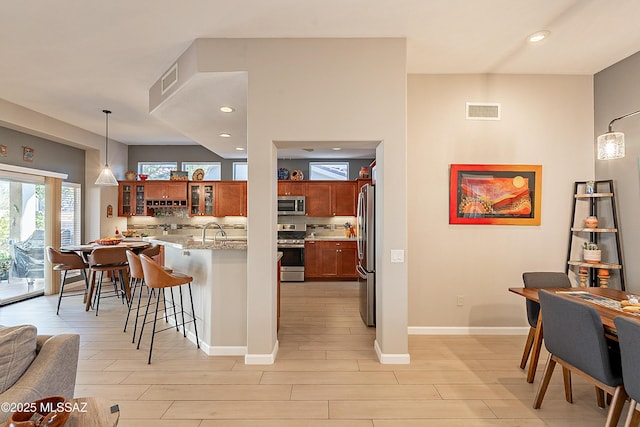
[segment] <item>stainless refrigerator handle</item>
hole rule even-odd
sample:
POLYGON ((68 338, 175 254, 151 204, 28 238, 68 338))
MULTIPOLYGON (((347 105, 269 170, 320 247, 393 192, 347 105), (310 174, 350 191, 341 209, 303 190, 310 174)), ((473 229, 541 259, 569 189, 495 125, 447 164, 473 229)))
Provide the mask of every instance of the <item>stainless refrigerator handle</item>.
POLYGON ((357 220, 359 221, 358 228, 357 245, 358 259, 362 259, 364 255, 363 249, 362 240, 365 236, 364 235, 364 231, 362 222, 365 221, 363 210, 364 201, 364 197, 361 191, 358 196, 357 211, 357 220))
POLYGON ((367 279, 367 273, 366 271, 359 263, 356 268, 356 269, 358 273, 362 279, 367 279))

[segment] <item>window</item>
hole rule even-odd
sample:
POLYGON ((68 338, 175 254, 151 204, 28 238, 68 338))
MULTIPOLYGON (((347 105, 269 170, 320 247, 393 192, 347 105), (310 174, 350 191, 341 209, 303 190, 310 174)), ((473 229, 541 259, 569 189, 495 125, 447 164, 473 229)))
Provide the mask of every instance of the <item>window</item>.
POLYGON ((177 170, 177 162, 138 162, 138 173, 148 175, 148 179, 153 180, 170 180, 170 171, 174 171, 177 170))
POLYGON ((349 174, 349 162, 309 162, 309 180, 348 180, 349 174))
POLYGON ((77 245, 81 244, 81 188, 80 184, 68 183, 62 183, 61 211, 61 246, 70 245, 77 245))
POLYGON ((192 179, 193 174, 196 169, 204 169, 204 180, 221 180, 221 166, 220 162, 182 162, 182 170, 188 172, 189 179, 192 179))
POLYGON ((233 162, 233 180, 247 180, 248 176, 248 167, 247 162, 233 162))

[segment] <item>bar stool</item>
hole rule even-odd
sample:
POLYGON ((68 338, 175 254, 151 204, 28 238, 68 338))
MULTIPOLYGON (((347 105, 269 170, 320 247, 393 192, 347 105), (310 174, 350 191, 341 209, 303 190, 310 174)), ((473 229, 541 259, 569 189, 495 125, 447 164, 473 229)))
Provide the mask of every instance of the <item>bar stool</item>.
POLYGON ((149 247, 141 251, 140 254, 144 254, 150 258, 152 258, 160 254, 160 245, 156 243, 152 243, 149 247))
POLYGON ((103 273, 111 271, 115 290, 115 297, 120 297, 122 293, 126 299, 128 293, 124 281, 124 276, 128 268, 126 253, 126 248, 122 247, 101 247, 93 250, 88 257, 91 274, 91 284, 89 294, 89 299, 91 299, 94 288, 96 274, 99 272, 100 274, 97 287, 95 290, 94 304, 96 311, 96 316, 98 315, 100 299, 102 294, 103 273), (120 291, 117 286, 116 272, 118 273, 120 284, 120 291))
MULTIPOLYGON (((139 256, 130 250, 126 250, 126 255, 129 267, 130 280, 129 284, 131 292, 131 296, 128 305, 128 311, 124 326, 123 332, 126 332, 126 330, 133 306, 135 300, 136 292, 138 293, 138 297, 136 309, 134 328, 132 336, 132 343, 134 343, 137 329, 138 318, 141 316, 140 311, 141 302, 143 289, 147 287, 144 281, 144 274, 139 256)), ((169 268, 162 266, 163 269, 169 273, 173 271, 169 268)), ((165 312, 165 320, 168 320, 166 314, 165 312)), ((173 294, 171 289, 172 300, 173 298, 173 294)), ((153 289, 148 292, 153 293, 153 289)))
MULTIPOLYGON (((178 273, 169 273, 147 256, 141 254, 139 257, 141 262, 144 275, 145 282, 150 289, 158 289, 156 295, 155 310, 148 362, 150 365, 151 361, 155 333, 173 328, 171 327, 156 331, 156 326, 158 318, 158 311, 160 304, 160 289, 178 287, 180 298, 180 308, 182 321, 181 325, 178 325, 176 311, 176 301, 172 298, 171 304, 174 310, 174 316, 176 323, 176 330, 180 326, 182 326, 184 338, 186 335, 186 323, 193 323, 196 340, 197 348, 200 348, 191 287, 192 277, 178 273), (185 322, 185 313, 181 286, 186 284, 188 285, 191 313, 186 313, 192 319, 185 322)), ((137 349, 139 349, 151 302, 152 295, 150 292, 143 322, 141 326, 137 349)), ((167 304, 163 294, 163 302, 166 320, 167 304)))
POLYGON ((82 258, 82 257, 75 253, 63 253, 56 249, 50 246, 47 246, 47 256, 50 263, 53 264, 53 269, 57 271, 64 271, 61 280, 56 313, 58 315, 62 298, 72 296, 85 295, 86 297, 89 288, 89 284, 86 272, 87 265, 82 258), (85 289, 82 293, 76 292, 63 295, 67 272, 72 270, 80 270, 85 282, 85 289))

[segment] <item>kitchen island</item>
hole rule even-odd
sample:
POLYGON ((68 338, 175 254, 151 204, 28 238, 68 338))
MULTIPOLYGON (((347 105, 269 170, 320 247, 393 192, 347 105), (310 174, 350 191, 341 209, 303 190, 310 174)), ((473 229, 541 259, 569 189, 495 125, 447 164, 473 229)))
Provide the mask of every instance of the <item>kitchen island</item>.
MULTIPOLYGON (((200 239, 195 239, 191 236, 169 235, 147 238, 145 240, 163 245, 165 264, 176 272, 187 274, 193 277, 192 288, 194 304, 201 349, 208 355, 245 355, 247 351, 247 239, 237 238, 216 241, 207 240, 203 243, 200 239)), ((188 338, 195 342, 192 324, 188 331, 188 338)))

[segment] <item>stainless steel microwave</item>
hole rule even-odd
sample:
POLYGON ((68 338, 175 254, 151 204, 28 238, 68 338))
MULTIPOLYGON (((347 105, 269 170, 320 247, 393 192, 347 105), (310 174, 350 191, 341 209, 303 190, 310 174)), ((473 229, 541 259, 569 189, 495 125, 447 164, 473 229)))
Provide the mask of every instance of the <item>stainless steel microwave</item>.
POLYGON ((306 215, 305 204, 305 196, 278 196, 278 215, 306 215))

